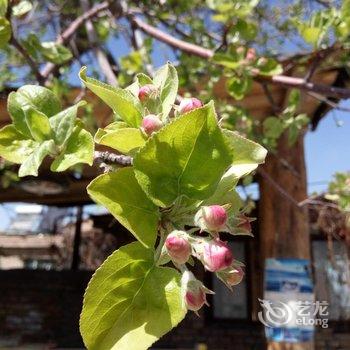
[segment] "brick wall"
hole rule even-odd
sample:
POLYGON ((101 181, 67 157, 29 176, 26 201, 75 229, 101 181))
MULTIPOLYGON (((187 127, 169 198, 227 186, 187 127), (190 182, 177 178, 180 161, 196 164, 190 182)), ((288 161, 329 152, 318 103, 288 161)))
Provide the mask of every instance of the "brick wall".
POLYGON ((77 273, 70 271, 60 271, 9 270, 11 271, 0 271, 0 349, 7 346, 15 346, 34 343, 49 343, 63 347, 80 347, 81 343, 78 327, 79 314, 81 309, 81 303, 84 290, 91 276, 90 272, 81 271, 77 273))
MULTIPOLYGON (((78 322, 84 290, 91 276, 91 272, 81 271, 77 272, 67 271, 45 271, 13 270, 11 271, 0 271, 0 349, 29 344, 50 344, 46 346, 39 346, 40 349, 45 349, 58 347, 83 348, 79 333, 78 322)), ((263 330, 260 324, 256 323, 212 321, 204 314, 199 318, 190 312, 186 319, 175 329, 163 338, 156 344, 155 348, 182 349, 194 349, 195 345, 202 342, 208 344, 208 350, 261 350, 265 349, 263 330)), ((350 350, 350 329, 348 324, 336 324, 327 329, 319 330, 316 339, 316 350, 350 350)))

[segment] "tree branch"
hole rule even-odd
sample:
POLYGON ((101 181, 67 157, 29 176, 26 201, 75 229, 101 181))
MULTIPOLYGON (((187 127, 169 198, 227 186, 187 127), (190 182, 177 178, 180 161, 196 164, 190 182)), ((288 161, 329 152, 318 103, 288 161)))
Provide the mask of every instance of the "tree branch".
MULTIPOLYGON (((104 1, 101 3, 96 5, 89 10, 78 17, 56 38, 56 44, 64 44, 68 42, 79 28, 79 27, 85 23, 85 21, 94 17, 100 12, 106 10, 110 6, 110 1, 104 1)), ((50 75, 55 69, 58 66, 52 63, 47 63, 42 70, 41 74, 46 81, 50 75)))
POLYGON ((17 50, 23 57, 30 67, 36 78, 39 83, 39 84, 43 84, 45 80, 44 76, 41 74, 36 63, 35 62, 25 49, 15 37, 12 33, 12 35, 10 40, 10 44, 17 49, 17 50))
POLYGON ((98 162, 102 162, 108 164, 115 164, 123 166, 131 166, 133 163, 133 159, 131 156, 115 154, 107 151, 103 151, 103 152, 99 151, 95 151, 94 154, 94 160, 98 162))
MULTIPOLYGON (((106 56, 99 46, 98 43, 98 38, 92 23, 91 18, 87 18, 85 22, 85 26, 89 42, 95 55, 100 67, 106 78, 109 84, 116 86, 118 85, 118 82, 111 66, 106 56)), ((84 13, 88 13, 90 5, 88 0, 79 0, 84 13)))
POLYGON ((36 63, 27 51, 21 44, 17 39, 15 35, 14 30, 12 23, 11 17, 12 11, 11 5, 10 3, 7 9, 6 17, 8 20, 10 24, 11 28, 11 37, 9 42, 22 56, 28 64, 32 71, 36 77, 37 80, 41 85, 44 81, 44 79, 40 72, 36 63))
POLYGON ((309 95, 319 101, 323 102, 329 106, 333 109, 340 110, 338 111, 350 112, 350 108, 340 106, 339 104, 319 94, 312 92, 308 92, 309 95))
MULTIPOLYGON (((343 99, 350 98, 350 89, 342 88, 309 82, 302 78, 293 77, 282 75, 266 76, 260 75, 256 72, 254 79, 260 82, 272 84, 285 87, 298 89, 300 90, 316 92, 326 96, 341 98, 343 99)), ((213 57, 214 53, 212 50, 206 49, 197 45, 185 42, 185 41, 175 38, 159 29, 152 26, 142 21, 141 19, 129 14, 129 16, 135 25, 141 30, 147 34, 167 44, 172 47, 180 50, 188 54, 197 56, 205 59, 209 59, 213 57)))
POLYGON ((211 50, 200 47, 200 46, 183 41, 163 32, 163 31, 148 24, 136 17, 131 15, 130 18, 134 25, 147 34, 175 48, 192 55, 207 59, 212 57, 214 53, 211 50))

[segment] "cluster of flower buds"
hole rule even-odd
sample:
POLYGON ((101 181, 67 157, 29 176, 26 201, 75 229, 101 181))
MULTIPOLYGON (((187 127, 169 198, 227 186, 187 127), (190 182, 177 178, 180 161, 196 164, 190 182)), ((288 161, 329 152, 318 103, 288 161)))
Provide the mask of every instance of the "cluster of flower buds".
POLYGON ((142 121, 142 130, 149 136, 160 129, 163 125, 163 124, 159 117, 153 114, 149 114, 144 117, 142 121))
MULTIPOLYGON (((152 106, 157 103, 157 99, 159 96, 159 89, 155 85, 151 84, 146 84, 139 88, 138 95, 139 100, 143 103, 147 111, 147 107, 151 106, 151 110, 153 109, 152 106)), ((149 136, 161 129, 163 125, 163 123, 157 115, 153 114, 149 114, 143 117, 141 128, 146 135, 149 136)), ((202 102, 196 98, 183 98, 179 105, 178 110, 179 114, 183 114, 200 107, 203 106, 202 102)))
MULTIPOLYGON (((219 232, 227 229, 228 214, 226 210, 227 206, 216 205, 202 206, 195 215, 194 224, 202 230, 211 234, 207 236, 191 234, 185 231, 177 230, 170 232, 166 238, 161 254, 161 258, 162 264, 171 261, 183 272, 182 281, 183 300, 188 309, 197 312, 206 302, 206 294, 211 293, 208 289, 187 270, 185 264, 191 261, 191 255, 198 259, 203 265, 206 270, 215 273, 218 278, 230 289, 241 282, 244 276, 242 264, 235 260, 228 244, 220 239, 219 232)), ((250 232, 250 225, 251 219, 242 214, 233 219, 238 229, 250 232)))
POLYGON ((192 272, 186 270, 183 274, 181 280, 181 286, 183 301, 187 309, 196 312, 205 304, 208 305, 206 298, 206 294, 214 294, 213 292, 204 286, 202 282, 195 278, 192 272))

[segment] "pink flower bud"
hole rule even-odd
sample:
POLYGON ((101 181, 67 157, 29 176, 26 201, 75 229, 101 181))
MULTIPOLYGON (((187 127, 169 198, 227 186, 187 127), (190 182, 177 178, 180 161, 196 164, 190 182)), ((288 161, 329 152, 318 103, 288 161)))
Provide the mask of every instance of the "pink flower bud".
POLYGON ((168 254, 175 263, 180 264, 185 264, 188 260, 191 254, 191 246, 187 238, 187 233, 183 231, 172 231, 167 237, 165 241, 165 246, 168 254))
POLYGON ((235 222, 236 222, 234 231, 237 233, 251 235, 252 230, 251 223, 253 220, 254 222, 254 218, 247 217, 246 215, 242 213, 235 218, 235 222))
POLYGON ((150 98, 155 97, 157 94, 158 90, 156 86, 152 84, 146 84, 139 89, 138 96, 141 102, 143 102, 150 98))
POLYGON ((179 109, 179 113, 182 114, 186 113, 190 111, 203 106, 202 102, 199 99, 195 98, 185 98, 180 102, 179 109))
POLYGON ((204 242, 203 249, 202 261, 206 269, 212 272, 223 270, 227 268, 232 264, 233 258, 232 253, 227 244, 219 239, 215 239, 204 242))
POLYGON ((247 50, 246 57, 246 61, 250 63, 251 62, 255 60, 256 58, 256 50, 254 48, 250 48, 247 50))
POLYGON ((193 311, 197 312, 205 303, 207 305, 206 294, 215 294, 203 285, 201 281, 197 280, 193 274, 189 271, 185 271, 181 279, 181 286, 183 298, 183 301, 187 309, 193 311))
POLYGON ((245 50, 246 49, 242 46, 239 46, 236 51, 238 54, 243 54, 245 50))
POLYGON ((145 116, 142 121, 142 128, 146 134, 150 136, 153 133, 159 130, 163 125, 162 121, 155 115, 151 114, 145 116))
POLYGON ((261 66, 265 66, 268 62, 267 58, 263 57, 259 58, 259 59, 257 63, 257 65, 261 67, 261 66))
POLYGON ((213 231, 217 232, 224 228, 227 221, 227 214, 225 208, 219 205, 212 205, 210 206, 204 206, 196 213, 195 218, 195 224, 205 231, 213 231))
POLYGON ((231 267, 225 270, 218 272, 217 273, 217 277, 223 281, 229 288, 238 284, 241 282, 244 276, 244 272, 242 268, 239 266, 237 267, 231 267))

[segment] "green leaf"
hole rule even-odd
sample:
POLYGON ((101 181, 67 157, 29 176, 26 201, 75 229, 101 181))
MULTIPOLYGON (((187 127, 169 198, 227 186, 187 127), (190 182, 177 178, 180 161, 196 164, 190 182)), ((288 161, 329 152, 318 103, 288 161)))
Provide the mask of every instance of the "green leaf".
POLYGON ((240 100, 243 99, 246 94, 250 91, 252 84, 252 79, 249 75, 244 75, 240 77, 234 76, 228 79, 227 83, 227 87, 228 91, 236 100, 240 100))
POLYGON ((72 59, 74 57, 73 56, 70 50, 64 46, 55 42, 39 42, 40 46, 37 47, 39 51, 45 59, 55 64, 56 64, 60 65, 72 59))
POLYGON ((77 164, 83 163, 87 164, 91 166, 93 162, 94 145, 92 136, 90 133, 79 126, 76 126, 67 141, 65 147, 61 153, 53 162, 51 166, 51 170, 56 172, 60 172, 64 171, 70 167, 77 164))
POLYGON ((122 153, 128 154, 134 152, 138 149, 144 146, 146 140, 145 136, 140 129, 132 128, 123 128, 112 132, 108 132, 103 136, 100 139, 98 143, 112 148, 122 153))
POLYGON ((32 136, 35 141, 42 141, 47 140, 52 138, 52 132, 50 124, 49 119, 46 115, 36 110, 29 106, 26 106, 24 109, 25 116, 28 127, 32 136))
POLYGON ((82 67, 80 71, 79 76, 82 81, 86 86, 88 88, 99 97, 116 113, 129 125, 133 127, 139 127, 141 124, 143 110, 142 106, 139 101, 130 91, 117 88, 107 84, 100 82, 97 80, 86 76, 86 67, 82 67))
POLYGON ((38 145, 34 140, 29 139, 18 131, 13 125, 8 125, 0 130, 0 156, 11 162, 20 164, 24 162, 27 158, 34 150, 38 145))
POLYGON ((102 137, 109 133, 119 129, 126 128, 129 126, 124 122, 121 122, 117 121, 110 124, 103 129, 101 128, 98 129, 94 137, 94 141, 97 143, 99 143, 102 137))
POLYGON ((141 73, 140 73, 136 75, 137 81, 139 86, 143 86, 149 84, 153 84, 153 82, 151 78, 145 74, 141 73))
POLYGON ((31 11, 33 6, 32 6, 31 2, 26 0, 22 0, 16 5, 12 7, 12 12, 13 16, 19 17, 24 15, 30 11, 31 11))
POLYGON ((265 119, 263 123, 263 132, 266 137, 274 139, 278 139, 284 131, 285 128, 283 123, 279 118, 275 117, 272 116, 265 119))
POLYGON ((238 32, 241 38, 248 41, 253 40, 254 40, 258 33, 258 29, 256 24, 253 22, 241 19, 238 19, 235 26, 234 25, 231 31, 236 32, 238 32))
POLYGON ((19 177, 30 176, 30 175, 34 176, 38 176, 38 170, 45 157, 50 154, 55 152, 55 145, 53 140, 49 140, 42 143, 35 149, 33 153, 30 154, 22 164, 19 169, 19 177))
POLYGON ((97 270, 93 276, 86 290, 80 321, 80 329, 86 348, 90 350, 146 350, 157 340, 172 329, 185 317, 186 311, 182 304, 180 281, 180 273, 172 268, 154 266, 153 250, 146 249, 140 244, 136 242, 127 245, 114 252, 97 270))
POLYGON ((212 59, 214 62, 215 63, 234 70, 241 66, 241 57, 234 53, 229 54, 223 53, 215 53, 212 59))
POLYGON ((267 150, 260 145, 252 141, 245 138, 234 132, 228 130, 224 130, 225 137, 231 148, 233 156, 232 160, 232 164, 230 168, 226 174, 226 176, 230 175, 234 180, 243 176, 247 174, 256 169, 258 165, 264 163, 267 154, 267 150))
POLYGON ((7 0, 0 0, 0 15, 1 17, 5 17, 7 12, 8 2, 7 0))
POLYGON ((162 115, 163 121, 167 117, 172 108, 177 96, 178 88, 178 76, 175 67, 168 63, 159 69, 155 74, 153 81, 154 85, 160 89, 160 98, 162 106, 162 115))
POLYGON ((55 141, 57 145, 61 145, 65 143, 71 135, 73 131, 78 110, 79 107, 85 105, 86 103, 85 101, 81 101, 75 105, 68 108, 60 112, 49 119, 50 125, 54 132, 55 136, 55 141))
POLYGON ((134 81, 134 82, 127 86, 125 89, 126 90, 130 92, 131 92, 131 94, 137 98, 138 98, 139 86, 139 85, 138 81, 134 81))
POLYGON ((304 40, 308 43, 312 44, 313 46, 317 46, 317 44, 319 40, 319 38, 322 33, 322 28, 312 27, 303 27, 300 31, 300 33, 304 40))
POLYGON ((146 195, 137 182, 132 168, 121 168, 116 172, 109 173, 101 175, 92 181, 88 187, 88 193, 94 201, 106 207, 117 220, 129 230, 143 244, 148 247, 153 247, 157 234, 159 215, 158 209, 146 195))
POLYGON ((0 17, 0 48, 3 48, 9 41, 11 37, 11 26, 9 22, 6 18, 2 17, 0 17))
POLYGON ((33 85, 25 85, 17 90, 17 92, 13 92, 9 94, 7 106, 10 115, 16 128, 26 136, 31 137, 31 133, 27 125, 24 110, 26 107, 30 107, 50 117, 58 113, 61 107, 58 99, 50 90, 44 87, 33 85))
POLYGON ((231 152, 217 123, 213 102, 177 118, 171 123, 162 128, 159 132, 153 135, 134 158, 135 174, 143 190, 160 206, 169 206, 178 196, 185 195, 192 199, 204 199, 213 193, 222 175, 231 162, 232 156, 231 152))
POLYGON ((257 65, 260 74, 263 75, 269 76, 281 74, 283 73, 283 69, 282 65, 272 58, 265 58, 265 57, 258 60, 257 65))

